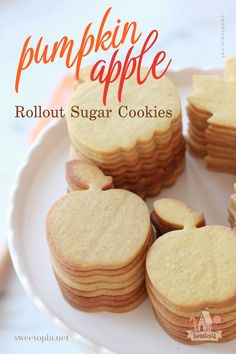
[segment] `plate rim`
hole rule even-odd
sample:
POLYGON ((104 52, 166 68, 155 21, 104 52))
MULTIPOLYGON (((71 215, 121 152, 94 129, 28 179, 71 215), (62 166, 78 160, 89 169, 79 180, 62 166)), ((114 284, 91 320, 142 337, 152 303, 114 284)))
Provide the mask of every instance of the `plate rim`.
MULTIPOLYGON (((14 217, 16 210, 16 204, 15 202, 19 193, 22 179, 27 170, 28 166, 34 155, 38 150, 52 130, 53 130, 60 126, 65 119, 55 119, 46 126, 39 134, 30 147, 18 169, 11 189, 7 214, 7 236, 9 251, 16 274, 27 296, 41 313, 54 325, 58 327, 61 331, 68 334, 72 338, 79 342, 80 345, 85 347, 87 350, 92 351, 97 354, 117 354, 110 349, 95 342, 76 332, 66 325, 50 310, 44 304, 31 285, 27 275, 22 268, 18 259, 19 257, 14 242, 17 232, 14 228, 14 217)), ((190 66, 188 67, 177 68, 169 71, 168 70, 167 77, 169 73, 172 79, 176 75, 184 75, 182 76, 200 74, 204 75, 215 74, 223 74, 223 69, 218 67, 214 68, 204 67, 196 67, 190 66)))

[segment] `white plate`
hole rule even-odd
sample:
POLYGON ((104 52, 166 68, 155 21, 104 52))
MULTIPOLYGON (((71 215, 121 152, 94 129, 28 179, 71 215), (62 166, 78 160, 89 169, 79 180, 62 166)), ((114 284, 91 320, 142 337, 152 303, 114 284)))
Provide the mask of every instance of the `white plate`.
MULTIPOLYGON (((64 164, 68 157, 69 142, 64 120, 57 120, 43 132, 33 146, 17 179, 11 203, 8 235, 10 251, 17 274, 27 293, 38 308, 42 311, 56 324, 70 335, 77 339, 92 352, 101 353, 115 352, 125 354, 154 354, 166 353, 170 354, 181 353, 191 354, 200 352, 204 354, 217 353, 235 353, 236 341, 232 341, 225 344, 204 344, 200 346, 186 346, 172 340, 160 327, 155 319, 148 299, 135 310, 125 314, 97 313, 84 313, 74 309, 64 301, 59 290, 51 269, 44 229, 44 222, 47 211, 55 200, 66 193, 66 185, 64 175, 64 164)), ((210 172, 204 167, 204 161, 193 158, 187 154, 187 167, 174 186, 161 192, 160 197, 171 196, 189 202, 191 206, 197 210, 204 212, 208 223, 228 225, 227 218, 227 205, 233 188, 234 176, 220 173, 210 172)), ((187 119, 184 110, 186 93, 191 92, 192 73, 203 73, 196 69, 188 69, 170 73, 169 75, 179 88, 183 101, 184 129, 186 130, 187 119)), ((151 206, 151 199, 147 202, 151 206)))

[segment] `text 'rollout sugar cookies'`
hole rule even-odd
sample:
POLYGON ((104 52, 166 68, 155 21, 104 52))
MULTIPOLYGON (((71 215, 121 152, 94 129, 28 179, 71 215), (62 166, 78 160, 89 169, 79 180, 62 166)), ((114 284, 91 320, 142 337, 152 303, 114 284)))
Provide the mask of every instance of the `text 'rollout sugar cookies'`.
POLYGON ((138 196, 126 190, 112 189, 112 178, 104 175, 95 165, 84 161, 71 161, 67 164, 66 171, 68 188, 71 192, 58 200, 49 211, 46 220, 46 234, 50 252, 52 267, 64 298, 75 308, 85 311, 96 311, 127 312, 138 306, 146 298, 145 277, 145 264, 146 254, 153 240, 153 231, 148 210, 144 201, 138 196))
POLYGON ((189 127, 188 146, 191 153, 196 156, 205 158, 208 167, 214 170, 236 174, 236 56, 226 60, 225 65, 224 77, 213 75, 197 75, 193 77, 194 92, 188 98, 187 110, 189 119, 189 127))
MULTIPOLYGON (((122 107, 117 98, 117 81, 109 88, 106 110, 109 114, 105 113, 101 100, 101 93, 102 87, 95 82, 91 81, 89 77, 90 68, 84 68, 81 72, 75 91, 68 105, 66 116, 71 145, 71 159, 83 159, 93 161, 105 174, 113 177, 114 187, 130 190, 144 198, 157 195, 163 187, 169 186, 175 182, 178 175, 184 170, 185 142, 182 133, 181 105, 178 91, 172 82, 165 76, 157 80, 149 76, 141 87, 132 76, 126 83, 126 88, 122 97, 122 107), (86 110, 97 112, 97 118, 93 120, 87 118, 81 113, 86 110), (81 114, 76 117, 70 114, 76 106, 81 114)), ((143 68, 141 75, 145 76, 147 69, 143 68)))
POLYGON ((222 342, 236 338, 236 231, 227 227, 214 225, 204 226, 205 222, 203 215, 194 211, 183 202, 173 199, 161 199, 154 202, 152 217, 159 232, 167 232, 155 241, 148 252, 146 262, 146 284, 156 317, 163 329, 172 337, 178 341, 188 344, 198 344, 206 342, 222 342))

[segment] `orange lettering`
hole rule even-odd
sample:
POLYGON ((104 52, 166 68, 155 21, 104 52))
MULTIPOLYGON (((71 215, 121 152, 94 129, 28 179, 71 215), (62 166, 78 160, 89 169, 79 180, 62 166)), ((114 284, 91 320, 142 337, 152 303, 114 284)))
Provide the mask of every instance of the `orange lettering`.
POLYGON ((87 56, 92 50, 94 43, 95 40, 94 35, 90 34, 91 35, 88 35, 89 31, 90 28, 92 23, 90 23, 86 28, 86 29, 83 36, 80 48, 75 58, 71 64, 72 67, 76 61, 76 68, 75 72, 77 80, 79 77, 79 75, 81 64, 83 57, 87 56), (87 44, 89 44, 87 51, 85 51, 87 44))
POLYGON ((122 43, 124 42, 126 38, 131 27, 132 26, 133 28, 131 36, 131 44, 135 45, 139 40, 142 34, 142 31, 135 39, 137 27, 137 23, 136 22, 132 22, 130 23, 126 23, 124 27, 123 35, 122 39, 122 43))
POLYGON ((90 79, 94 81, 98 80, 100 84, 104 84, 103 95, 103 103, 106 105, 109 86, 117 80, 119 80, 118 87, 118 100, 121 101, 125 81, 129 79, 136 71, 136 80, 139 85, 143 84, 150 74, 156 79, 161 78, 169 68, 172 59, 170 59, 162 72, 157 73, 156 69, 166 58, 166 51, 161 51, 157 52, 144 78, 141 77, 141 69, 144 55, 153 47, 157 40, 159 35, 157 30, 151 30, 144 42, 139 55, 132 57, 133 49, 142 36, 142 32, 138 32, 136 21, 130 22, 126 22, 121 29, 121 20, 117 18, 115 27, 105 31, 108 17, 113 7, 109 7, 104 14, 98 30, 95 34, 91 32, 92 23, 88 24, 85 29, 79 47, 75 50, 75 41, 65 36, 55 42, 51 49, 47 43, 43 43, 44 39, 41 35, 34 49, 30 44, 31 36, 26 39, 23 45, 17 69, 15 81, 15 89, 18 93, 21 77, 23 71, 29 68, 32 63, 41 64, 39 63, 47 64, 54 61, 57 57, 64 58, 66 67, 69 68, 75 66, 75 75, 78 79, 83 58, 88 56, 93 50, 96 54, 99 50, 106 51, 111 48, 115 49, 109 62, 101 59, 96 62, 91 71, 90 75, 90 79), (131 44, 122 65, 122 61, 118 59, 119 47, 127 41, 131 44))
POLYGON ((29 36, 25 41, 24 45, 23 46, 19 62, 16 75, 15 84, 15 90, 18 94, 19 86, 19 84, 22 72, 22 71, 27 69, 30 65, 33 59, 34 52, 32 48, 27 48, 29 41, 30 43, 31 36, 29 36), (26 59, 28 59, 26 64, 24 65, 26 59))
POLYGON ((60 41, 58 41, 54 43, 52 53, 49 59, 47 60, 53 62, 60 47, 61 47, 59 54, 59 57, 62 58, 67 50, 68 52, 67 51, 66 62, 66 66, 69 67, 70 67, 70 59, 72 52, 74 44, 74 40, 69 40, 67 36, 63 36, 60 41))
MULTIPOLYGON (((110 31, 106 32, 102 35, 104 27, 105 24, 108 16, 112 8, 111 6, 110 8, 108 8, 104 15, 101 23, 99 29, 97 36, 97 38, 95 47, 95 51, 96 53, 99 49, 101 47, 99 46, 104 47, 104 42, 108 40, 109 39, 111 35, 105 39, 103 38, 106 37, 108 32, 112 33, 110 31)), ((109 48, 108 46, 107 50, 109 48)), ((102 49, 105 50, 107 49, 102 49)))

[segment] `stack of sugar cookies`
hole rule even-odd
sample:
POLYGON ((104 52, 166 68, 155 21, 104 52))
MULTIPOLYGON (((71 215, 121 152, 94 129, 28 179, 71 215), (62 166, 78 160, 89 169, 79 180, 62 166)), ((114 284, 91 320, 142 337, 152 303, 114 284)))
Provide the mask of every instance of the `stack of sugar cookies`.
POLYGON ((191 153, 198 157, 204 157, 209 168, 215 170, 236 174, 236 81, 236 56, 227 60, 225 64, 225 73, 224 77, 216 75, 198 75, 193 77, 194 91, 188 98, 187 110, 189 119, 189 125, 188 146, 191 153))
MULTIPOLYGON (((127 80, 122 98, 122 103, 118 102, 117 95, 118 87, 116 82, 109 89, 107 106, 102 105, 102 94, 103 86, 89 79, 88 68, 82 72, 75 91, 68 105, 67 114, 67 122, 71 145, 71 159, 83 159, 92 161, 101 168, 104 173, 113 177, 113 182, 115 187, 129 190, 138 194, 142 197, 150 197, 159 193, 162 187, 168 186, 174 183, 178 175, 184 168, 185 143, 182 133, 181 106, 179 95, 175 86, 166 76, 156 80, 150 76, 142 86, 138 85, 134 77, 127 80), (79 117, 75 118, 72 113, 73 107, 79 107, 79 117), (91 119, 91 115, 96 118, 91 119)), ((142 77, 146 75, 146 69, 142 69, 142 77)))
POLYGON ((155 316, 163 329, 174 339, 187 344, 198 344, 208 342, 221 342, 236 338, 236 231, 223 226, 197 226, 205 224, 203 215, 195 212, 183 202, 172 199, 162 199, 154 203, 154 212, 156 216, 156 220, 160 220, 160 225, 165 225, 165 229, 169 231, 155 241, 148 252, 146 263, 146 283, 149 296, 153 306, 155 316))
MULTIPOLYGON (((232 228, 236 228, 236 193, 235 193, 231 195, 230 200, 228 211, 229 211, 229 221, 232 227, 232 228)), ((235 192, 236 190, 236 184, 235 182, 234 186, 235 192)))
POLYGON ((125 190, 108 189, 111 185, 111 178, 103 175, 99 169, 87 162, 71 161, 67 166, 67 178, 71 192, 58 200, 49 211, 46 220, 46 232, 50 253, 52 267, 64 298, 74 307, 84 311, 99 311, 126 312, 138 306, 144 299, 146 295, 145 280, 145 264, 146 254, 153 240, 153 232, 147 207, 143 200, 137 195, 125 190), (74 190, 77 184, 78 190, 74 190))

